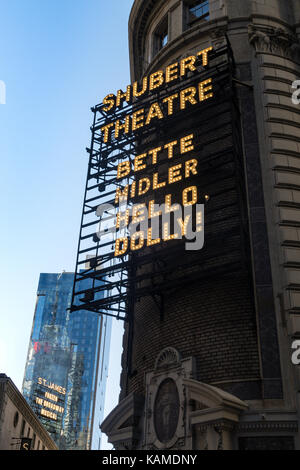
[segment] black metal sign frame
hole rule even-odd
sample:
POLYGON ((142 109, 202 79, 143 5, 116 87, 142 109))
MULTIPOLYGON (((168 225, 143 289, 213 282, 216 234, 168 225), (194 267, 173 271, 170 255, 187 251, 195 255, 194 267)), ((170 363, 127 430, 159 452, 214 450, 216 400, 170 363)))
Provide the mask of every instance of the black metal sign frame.
MULTIPOLYGON (((88 310, 130 322, 134 304, 141 297, 152 295, 162 306, 164 294, 170 290, 183 287, 185 283, 198 282, 202 277, 216 276, 246 267, 248 224, 245 207, 243 156, 239 126, 240 120, 233 79, 234 67, 230 46, 224 46, 211 52, 209 66, 205 68, 198 64, 197 72, 191 73, 171 87, 167 85, 152 93, 137 104, 127 105, 108 116, 103 110, 103 103, 92 108, 93 124, 91 128, 91 144, 88 152, 89 160, 79 237, 71 311, 88 310), (208 247, 198 252, 185 253, 181 243, 162 245, 121 257, 116 257, 110 228, 105 228, 105 223, 109 227, 117 214, 103 211, 101 222, 103 236, 97 235, 100 220, 97 211, 100 205, 114 205, 116 189, 120 183, 116 177, 118 164, 125 159, 132 160, 153 142, 157 145, 172 139, 174 129, 180 129, 181 136, 192 129, 200 137, 200 143, 196 150, 201 169, 197 184, 209 191, 210 201, 205 208, 207 223, 205 227, 209 234, 205 242, 208 247), (134 110, 149 106, 167 96, 208 78, 212 78, 214 90, 213 98, 179 113, 175 113, 163 122, 158 122, 133 134, 122 134, 121 138, 105 142, 101 130, 107 123, 118 119, 122 120, 134 110), (215 227, 216 219, 222 225, 222 211, 226 220, 237 217, 236 211, 231 213, 231 206, 238 206, 240 222, 222 230, 221 236, 208 228, 215 227), (229 250, 234 251, 236 247, 229 243, 236 236, 238 240, 239 254, 236 259, 225 259, 229 250), (228 196, 231 190, 236 192, 232 203, 225 197, 223 207, 219 202, 216 208, 211 201, 215 199, 222 200, 222 192, 228 196), (216 259, 224 258, 224 262, 217 264, 212 263, 212 250, 216 259), (189 121, 189 129, 184 128, 189 121), (244 254, 241 260, 240 251, 244 254)), ((128 176, 128 183, 133 182, 128 176)))

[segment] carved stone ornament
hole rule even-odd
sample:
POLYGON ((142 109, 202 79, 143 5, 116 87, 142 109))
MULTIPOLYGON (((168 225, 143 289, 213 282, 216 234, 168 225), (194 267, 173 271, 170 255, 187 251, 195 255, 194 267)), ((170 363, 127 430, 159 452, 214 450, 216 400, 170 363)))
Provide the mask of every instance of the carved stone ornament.
POLYGON ((222 46, 226 45, 226 39, 227 27, 221 27, 211 30, 209 34, 211 39, 211 42, 214 48, 218 48, 222 46))
POLYGON ((156 434, 160 442, 167 443, 173 438, 176 432, 178 424, 180 405, 179 395, 176 384, 173 379, 167 378, 161 383, 157 393, 154 405, 154 425, 156 434))
POLYGON ((258 422, 243 423, 239 423, 237 430, 238 432, 257 433, 287 433, 285 432, 292 433, 298 433, 298 425, 297 421, 256 421, 258 422))
POLYGON ((271 53, 271 54, 283 56, 290 59, 299 61, 300 55, 300 44, 296 35, 288 32, 282 28, 277 28, 266 26, 250 24, 249 23, 248 28, 249 43, 254 47, 256 53, 271 53))
POLYGON ((144 438, 143 449, 169 449, 190 448, 191 444, 191 438, 186 419, 186 415, 188 404, 185 387, 183 383, 184 380, 193 376, 194 364, 193 358, 182 359, 180 354, 174 347, 167 347, 162 350, 157 357, 152 371, 146 374, 146 409, 144 415, 144 438))
POLYGON ((177 350, 171 347, 167 347, 161 351, 155 362, 155 370, 158 370, 178 366, 180 363, 180 356, 177 350))

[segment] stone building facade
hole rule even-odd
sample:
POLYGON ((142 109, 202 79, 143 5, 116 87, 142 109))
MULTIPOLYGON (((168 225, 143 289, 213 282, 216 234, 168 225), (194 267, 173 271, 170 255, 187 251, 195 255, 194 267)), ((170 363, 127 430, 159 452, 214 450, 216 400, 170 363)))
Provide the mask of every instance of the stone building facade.
POLYGON ((0 450, 58 450, 56 445, 31 408, 27 403, 25 399, 9 377, 4 374, 0 374, 0 450))
MULTIPOLYGON (((179 0, 135 0, 129 20, 129 37, 131 76, 133 82, 210 46, 217 49, 229 43, 235 62, 234 82, 240 116, 239 131, 243 157, 243 184, 246 206, 238 211, 236 220, 241 225, 247 220, 247 249, 246 264, 240 263, 240 271, 224 276, 214 276, 168 293, 164 298, 164 314, 162 318, 154 298, 146 297, 135 304, 133 332, 127 327, 124 334, 120 402, 102 424, 102 429, 116 449, 299 449, 300 369, 292 363, 292 344, 300 335, 300 106, 292 99, 293 83, 300 78, 300 0, 219 0, 201 1, 179 0)), ((228 243, 232 263, 242 258, 242 249, 232 259, 236 238, 231 238, 228 243)), ((216 195, 211 202, 216 211, 221 205, 216 195)), ((233 213, 223 212, 225 223, 233 213)), ((218 266, 225 261, 216 259, 218 266)))

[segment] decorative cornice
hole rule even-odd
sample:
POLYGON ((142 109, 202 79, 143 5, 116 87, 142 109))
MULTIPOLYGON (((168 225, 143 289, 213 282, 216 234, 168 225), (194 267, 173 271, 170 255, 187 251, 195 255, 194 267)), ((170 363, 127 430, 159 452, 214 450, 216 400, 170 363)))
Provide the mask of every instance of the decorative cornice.
POLYGON ((214 420, 210 422, 198 424, 195 425, 198 431, 203 432, 205 432, 210 428, 214 429, 218 434, 224 431, 232 432, 237 429, 237 425, 231 421, 230 421, 226 419, 221 419, 217 420, 214 420))
POLYGON ((236 429, 238 433, 251 432, 257 432, 261 433, 268 432, 285 432, 298 433, 298 422, 294 421, 258 421, 256 422, 239 423, 236 429))
POLYGON ((289 59, 299 61, 300 57, 300 44, 297 37, 293 32, 289 32, 282 28, 278 28, 260 25, 259 26, 251 23, 248 26, 249 43, 254 47, 256 54, 261 53, 267 53, 275 55, 279 55, 289 59))
MULTIPOLYGON (((207 406, 208 409, 215 409, 219 407, 224 408, 235 410, 239 414, 243 411, 245 411, 248 407, 247 403, 241 400, 235 396, 225 391, 214 386, 209 385, 192 379, 184 379, 184 385, 188 388, 190 396, 193 400, 199 401, 203 404, 207 406)), ((198 413, 197 409, 196 411, 191 413, 191 415, 198 413)))

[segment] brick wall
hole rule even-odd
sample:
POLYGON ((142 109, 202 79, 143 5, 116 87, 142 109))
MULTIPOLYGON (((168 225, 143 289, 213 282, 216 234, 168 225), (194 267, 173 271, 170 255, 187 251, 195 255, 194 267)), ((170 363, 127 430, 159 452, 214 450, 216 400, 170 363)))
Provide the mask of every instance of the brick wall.
POLYGON ((224 381, 224 388, 229 389, 230 382, 242 382, 246 381, 241 392, 242 398, 249 398, 251 382, 259 379, 259 364, 255 316, 251 298, 251 288, 246 277, 232 275, 209 282, 198 282, 191 286, 175 292, 169 292, 165 299, 165 306, 164 319, 160 321, 160 313, 153 299, 148 297, 136 304, 134 327, 134 342, 132 360, 132 371, 134 376, 130 379, 128 393, 133 392, 144 393, 144 372, 153 369, 156 357, 163 348, 170 346, 175 348, 185 357, 194 356, 196 360, 197 379, 210 384, 224 381), (250 380, 248 390, 246 383, 250 380))

